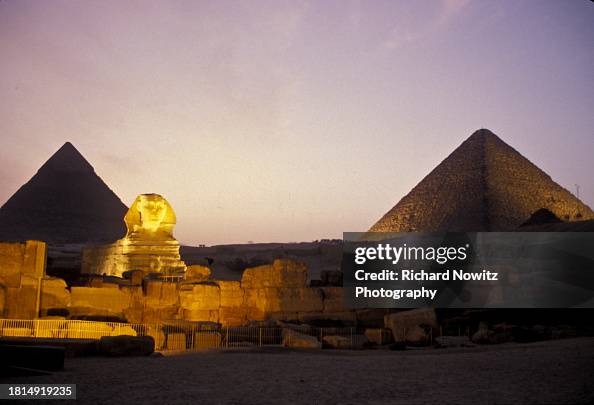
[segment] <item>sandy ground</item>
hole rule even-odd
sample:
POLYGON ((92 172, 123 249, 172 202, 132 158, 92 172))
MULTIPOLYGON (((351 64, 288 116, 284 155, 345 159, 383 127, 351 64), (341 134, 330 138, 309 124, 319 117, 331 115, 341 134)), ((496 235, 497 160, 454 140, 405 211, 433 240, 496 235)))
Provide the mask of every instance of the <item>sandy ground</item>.
POLYGON ((4 378, 1 383, 77 383, 79 403, 134 403, 167 404, 174 403, 277 404, 282 403, 335 404, 484 403, 594 403, 594 337, 527 344, 511 344, 461 349, 432 349, 400 352, 380 351, 296 351, 280 348, 209 352, 137 358, 68 358, 65 371, 47 376, 4 378))

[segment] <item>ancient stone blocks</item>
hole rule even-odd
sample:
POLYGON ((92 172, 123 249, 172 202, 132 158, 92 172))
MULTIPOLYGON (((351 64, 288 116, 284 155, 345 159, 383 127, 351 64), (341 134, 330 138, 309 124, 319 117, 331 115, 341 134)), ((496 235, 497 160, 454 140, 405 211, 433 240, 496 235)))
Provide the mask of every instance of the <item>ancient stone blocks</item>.
POLYGON ((292 288, 306 287, 307 283, 307 268, 304 264, 295 262, 287 259, 277 259, 270 265, 265 265, 246 269, 242 275, 241 284, 242 288, 246 288, 294 287, 292 288))
POLYGON ((0 283, 7 287, 20 287, 22 275, 39 278, 45 276, 46 250, 46 243, 38 241, 28 241, 24 244, 18 243, 0 243, 0 283))
POLYGON ((66 281, 58 278, 49 278, 47 279, 43 279, 41 284, 42 288, 41 300, 40 304, 42 315, 47 314, 48 310, 59 309, 66 311, 70 304, 70 293, 67 289, 66 281))
POLYGON ((426 338, 427 331, 424 328, 437 328, 438 326, 435 310, 431 308, 421 308, 385 315, 385 327, 391 329, 395 342, 407 341, 414 343, 422 343, 426 338))
POLYGON ((220 306, 220 289, 218 285, 214 284, 191 284, 187 285, 184 285, 182 290, 180 292, 180 304, 183 309, 200 310, 218 310, 220 306))
POLYGON ((95 310, 95 309, 103 315, 103 311, 116 315, 123 315, 125 309, 130 306, 130 295, 123 292, 116 286, 116 288, 73 287, 71 289, 71 306, 74 307, 87 308, 95 310))
POLYGON ((323 307, 323 298, 320 290, 312 288, 303 287, 301 288, 257 288, 245 289, 245 295, 246 305, 251 308, 256 308, 264 312, 307 312, 322 311, 323 307))

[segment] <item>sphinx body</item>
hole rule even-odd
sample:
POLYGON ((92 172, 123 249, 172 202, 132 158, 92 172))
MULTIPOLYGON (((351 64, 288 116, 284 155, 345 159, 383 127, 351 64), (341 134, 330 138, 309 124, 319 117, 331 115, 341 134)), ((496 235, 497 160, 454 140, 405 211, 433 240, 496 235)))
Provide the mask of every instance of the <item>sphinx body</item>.
POLYGON ((165 275, 178 275, 185 271, 187 265, 180 259, 179 250, 180 244, 173 236, 173 228, 176 222, 175 214, 170 204, 161 196, 157 194, 142 194, 137 197, 124 218, 127 229, 126 237, 107 245, 90 246, 84 249, 82 263, 82 272, 88 274, 115 276, 121 277, 124 272, 131 270, 140 270, 146 273, 159 273, 165 275))

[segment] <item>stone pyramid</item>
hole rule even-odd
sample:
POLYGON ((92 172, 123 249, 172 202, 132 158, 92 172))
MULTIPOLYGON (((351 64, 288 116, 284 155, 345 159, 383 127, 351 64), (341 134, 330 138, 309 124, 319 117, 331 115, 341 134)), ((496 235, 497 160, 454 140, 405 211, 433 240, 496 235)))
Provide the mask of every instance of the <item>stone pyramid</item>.
POLYGON ((116 240, 124 235, 126 230, 123 220, 127 208, 117 196, 95 172, 93 168, 71 143, 67 142, 40 168, 36 174, 13 195, 0 209, 0 241, 22 241, 28 239, 42 240, 51 243, 80 243, 116 240))
POLYGON ((449 231, 513 231, 530 218, 533 213, 542 208, 548 209, 560 219, 566 222, 593 219, 594 212, 568 191, 556 183, 545 173, 487 129, 479 129, 468 138, 376 223, 369 230, 373 232, 449 231))

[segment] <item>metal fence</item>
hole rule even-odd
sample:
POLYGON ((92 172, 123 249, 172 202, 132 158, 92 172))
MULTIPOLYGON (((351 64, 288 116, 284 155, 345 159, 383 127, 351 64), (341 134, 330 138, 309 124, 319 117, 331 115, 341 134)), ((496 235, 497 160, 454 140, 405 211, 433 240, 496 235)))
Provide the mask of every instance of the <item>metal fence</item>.
POLYGON ((304 335, 315 338, 321 345, 329 339, 339 348, 348 349, 357 347, 360 336, 356 328, 323 328, 302 326, 288 327, 224 327, 214 324, 205 324, 175 321, 158 324, 141 324, 76 320, 34 320, 0 319, 0 337, 21 337, 55 339, 90 339, 97 340, 104 336, 130 335, 135 336, 152 336, 155 342, 155 350, 162 351, 185 351, 218 348, 279 346, 296 338, 294 334, 283 332, 288 330, 296 332, 300 335, 304 335))

